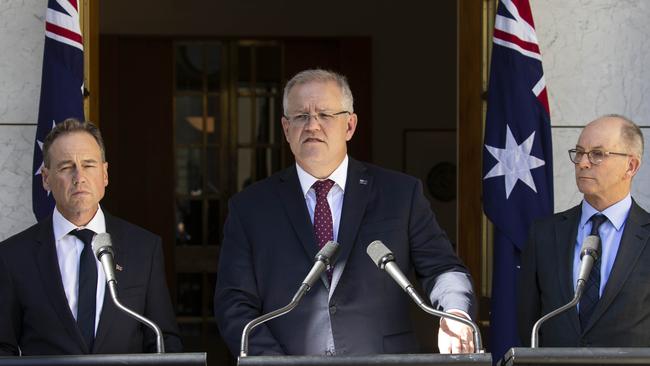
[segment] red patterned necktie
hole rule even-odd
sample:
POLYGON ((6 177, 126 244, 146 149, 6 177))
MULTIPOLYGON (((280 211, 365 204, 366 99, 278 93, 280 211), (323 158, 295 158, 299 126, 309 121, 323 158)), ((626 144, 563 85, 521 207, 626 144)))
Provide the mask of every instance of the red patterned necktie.
MULTIPOLYGON (((314 211, 314 217, 313 221, 314 231, 317 242, 319 248, 321 248, 329 241, 333 240, 333 222, 331 210, 327 200, 328 193, 334 184, 333 180, 327 179, 328 180, 316 181, 312 187, 314 188, 316 195, 316 203, 314 211)), ((331 283, 332 266, 328 271, 328 278, 331 283)))

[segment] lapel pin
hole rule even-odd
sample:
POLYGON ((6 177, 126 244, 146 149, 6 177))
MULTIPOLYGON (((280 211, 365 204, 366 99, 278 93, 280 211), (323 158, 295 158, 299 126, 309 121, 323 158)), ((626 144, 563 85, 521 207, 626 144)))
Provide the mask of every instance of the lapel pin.
POLYGON ((115 268, 117 271, 122 271, 123 269, 123 267, 121 265, 117 264, 116 263, 115 268))
POLYGON ((360 179, 359 182, 359 184, 363 185, 367 185, 368 183, 369 182, 365 179, 360 179))

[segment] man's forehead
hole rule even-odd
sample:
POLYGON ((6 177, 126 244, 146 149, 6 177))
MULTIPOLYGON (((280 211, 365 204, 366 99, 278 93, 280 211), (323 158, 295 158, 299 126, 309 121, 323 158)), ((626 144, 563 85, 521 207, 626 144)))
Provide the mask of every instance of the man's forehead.
POLYGON ((609 147, 618 143, 620 139, 620 131, 615 124, 592 123, 583 130, 579 137, 577 145, 582 146, 597 147, 604 148, 609 147))
POLYGON ((299 108, 314 107, 317 109, 327 110, 326 109, 339 106, 342 99, 342 95, 340 89, 336 83, 332 82, 310 82, 304 84, 296 85, 290 92, 288 96, 288 104, 294 108, 299 108))

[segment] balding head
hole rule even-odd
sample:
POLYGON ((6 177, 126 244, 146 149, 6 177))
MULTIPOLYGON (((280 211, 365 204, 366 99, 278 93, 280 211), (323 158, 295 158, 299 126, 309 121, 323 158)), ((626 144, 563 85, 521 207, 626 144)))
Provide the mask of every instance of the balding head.
POLYGON ((642 160, 644 149, 644 140, 642 132, 638 125, 625 116, 617 114, 608 114, 602 116, 591 122, 587 126, 598 128, 613 126, 617 126, 620 133, 621 144, 626 147, 626 152, 635 156, 640 160, 642 160))

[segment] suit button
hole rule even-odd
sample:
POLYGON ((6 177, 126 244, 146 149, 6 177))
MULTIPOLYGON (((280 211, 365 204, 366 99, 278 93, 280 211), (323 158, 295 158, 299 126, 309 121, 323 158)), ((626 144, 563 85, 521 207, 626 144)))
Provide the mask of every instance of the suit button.
POLYGON ((334 315, 336 313, 337 309, 335 305, 331 305, 329 309, 331 315, 334 315))

